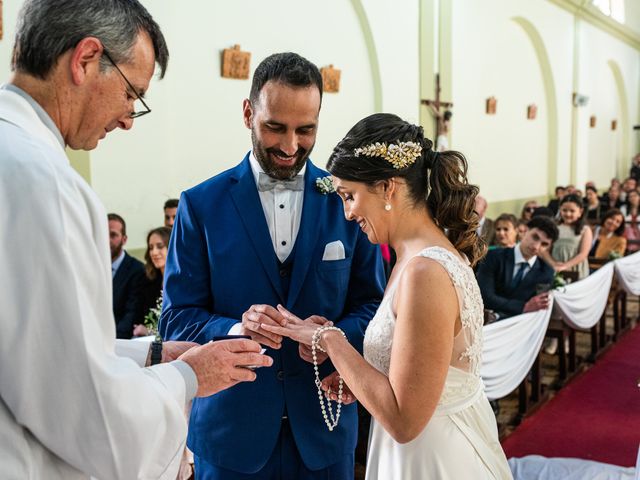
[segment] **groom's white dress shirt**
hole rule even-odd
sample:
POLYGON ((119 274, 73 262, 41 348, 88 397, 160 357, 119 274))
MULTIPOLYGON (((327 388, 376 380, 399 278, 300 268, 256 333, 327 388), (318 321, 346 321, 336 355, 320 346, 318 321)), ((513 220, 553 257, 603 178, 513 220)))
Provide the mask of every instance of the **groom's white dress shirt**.
MULTIPOLYGON (((4 480, 44 479, 51 480, 76 480, 93 476, 102 480, 131 479, 175 479, 185 443, 186 425, 183 408, 197 388, 193 371, 182 361, 142 369, 131 359, 118 356, 115 351, 115 324, 112 312, 112 281, 106 212, 94 192, 70 166, 65 154, 61 135, 44 110, 27 94, 11 85, 0 88, 0 205, 0 264, 3 268, 0 281, 0 477, 4 480)), ((132 352, 144 353, 149 345, 137 342, 118 342, 132 352)))
MULTIPOLYGON (((304 193, 304 184, 301 190, 291 190, 279 185, 272 189, 258 192, 265 218, 271 238, 274 251, 281 262, 285 261, 293 249, 301 223, 304 193)), ((265 172, 256 159, 253 150, 248 157, 257 188, 259 181, 259 176, 265 172)), ((242 325, 239 321, 228 330, 230 335, 240 334, 242 325)), ((303 178, 306 170, 306 164, 298 174, 303 178)))

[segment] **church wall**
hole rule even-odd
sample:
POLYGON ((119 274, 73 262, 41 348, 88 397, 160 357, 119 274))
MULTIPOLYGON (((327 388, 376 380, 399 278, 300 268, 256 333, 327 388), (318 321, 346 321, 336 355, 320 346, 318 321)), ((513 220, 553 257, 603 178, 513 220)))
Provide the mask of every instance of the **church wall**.
POLYGON ((589 97, 588 105, 579 109, 579 119, 577 183, 581 185, 587 180, 593 180, 599 188, 607 187, 611 178, 627 176, 630 165, 630 158, 635 148, 635 137, 639 134, 632 132, 632 126, 638 123, 637 107, 639 100, 638 91, 640 68, 640 53, 590 25, 583 24, 580 33, 581 42, 580 59, 580 92, 589 97), (623 85, 618 89, 613 69, 619 69, 623 85), (596 126, 591 128, 589 122, 591 116, 596 116, 596 126), (611 129, 611 120, 617 120, 616 130, 611 129))
MULTIPOLYGON (((252 54, 250 75, 262 59, 274 52, 294 51, 308 58, 320 67, 331 64, 342 70, 341 91, 337 94, 324 94, 318 139, 312 158, 317 165, 324 166, 333 147, 357 120, 375 111, 391 111, 411 121, 418 121, 419 74, 418 53, 418 1, 400 0, 392 5, 374 0, 328 0, 320 3, 309 0, 279 0, 275 2, 248 0, 233 2, 195 0, 187 3, 168 0, 142 0, 160 25, 167 39, 171 57, 166 77, 161 81, 153 80, 146 98, 152 113, 135 121, 133 132, 113 131, 90 156, 73 154, 74 165, 85 160, 84 171, 108 210, 122 214, 128 222, 129 249, 143 248, 148 230, 162 223, 162 205, 167 198, 179 196, 180 192, 238 163, 251 147, 250 133, 242 123, 242 100, 249 95, 250 81, 220 78, 221 50, 237 44, 252 54)), ((0 74, 6 79, 18 6, 13 2, 4 2, 5 39, 0 44, 0 74)))
POLYGON ((452 16, 452 78, 454 110, 451 139, 452 147, 462 151, 469 157, 471 178, 489 200, 491 215, 506 211, 517 212, 526 199, 542 199, 553 191, 554 185, 574 182, 581 187, 588 180, 595 180, 602 188, 613 175, 624 176, 628 170, 630 156, 636 147, 635 133, 631 132, 631 125, 638 122, 638 88, 640 68, 640 52, 583 20, 577 22, 571 13, 550 2, 486 0, 482 2, 470 0, 454 0, 452 16), (620 77, 626 87, 627 131, 621 126, 620 77), (574 90, 590 97, 588 105, 577 109, 574 116, 571 96, 574 90), (497 98, 497 114, 485 115, 485 100, 491 96, 497 98), (538 105, 538 117, 534 120, 526 120, 526 106, 531 103, 538 105), (596 128, 588 127, 591 114, 597 117, 596 128), (612 119, 618 119, 617 131, 610 130, 612 119), (618 80, 613 72, 617 67, 619 71, 618 80))
MULTIPOLYGON (((230 2, 195 0, 186 4, 169 0, 142 0, 163 28, 172 54, 165 80, 153 80, 147 96, 152 113, 136 121, 133 132, 114 132, 92 153, 73 153, 72 164, 91 182, 108 210, 120 213, 129 221, 129 249, 143 248, 147 231, 162 222, 162 203, 183 190, 238 163, 251 146, 249 132, 242 124, 241 105, 249 90, 251 81, 220 78, 220 51, 235 44, 252 53, 251 74, 262 58, 276 51, 294 50, 321 66, 331 64, 342 70, 341 93, 325 95, 313 160, 323 167, 334 145, 358 119, 375 111, 395 112, 410 121, 419 122, 420 72, 432 50, 420 51, 420 7, 448 16, 438 24, 449 31, 436 34, 448 39, 438 61, 443 77, 443 99, 455 102, 450 145, 468 155, 471 179, 490 201, 490 214, 518 210, 527 198, 545 199, 555 184, 594 180, 603 188, 614 173, 626 172, 631 154, 638 146, 638 135, 629 128, 640 121, 640 54, 636 49, 584 21, 576 21, 571 13, 548 0, 400 0, 391 4, 374 0, 329 1, 294 0, 230 2), (575 89, 590 98, 588 105, 574 112, 570 97, 575 89), (498 100, 496 115, 485 115, 485 100, 492 95, 498 100), (526 120, 526 107, 533 102, 538 108, 536 120, 526 120), (627 131, 623 129, 622 93, 626 101, 627 131), (589 115, 597 116, 596 128, 589 128, 589 115), (616 117, 619 129, 611 132, 610 123, 616 117), (574 63, 580 75, 574 80, 574 63)), ((6 79, 19 2, 4 2, 4 40, 0 41, 0 75, 6 79)), ((630 8, 628 25, 636 21, 630 8)), ((424 91, 421 96, 432 99, 433 92, 424 91)))

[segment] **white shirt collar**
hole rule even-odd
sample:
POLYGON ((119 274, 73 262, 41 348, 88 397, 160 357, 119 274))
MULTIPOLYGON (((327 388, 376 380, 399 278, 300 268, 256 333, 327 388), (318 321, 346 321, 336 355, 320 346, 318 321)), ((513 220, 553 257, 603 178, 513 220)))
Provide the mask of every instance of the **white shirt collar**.
POLYGON ((532 268, 535 263, 537 256, 532 256, 529 260, 525 260, 525 259, 521 251, 521 245, 519 242, 514 248, 514 266, 524 262, 528 263, 530 268, 532 268))
MULTIPOLYGON (((258 183, 259 173, 264 173, 264 171, 259 163, 256 158, 254 154, 253 150, 251 150, 249 157, 250 164, 256 185, 257 187, 258 183)), ((304 176, 306 169, 306 162, 298 174, 304 176)))

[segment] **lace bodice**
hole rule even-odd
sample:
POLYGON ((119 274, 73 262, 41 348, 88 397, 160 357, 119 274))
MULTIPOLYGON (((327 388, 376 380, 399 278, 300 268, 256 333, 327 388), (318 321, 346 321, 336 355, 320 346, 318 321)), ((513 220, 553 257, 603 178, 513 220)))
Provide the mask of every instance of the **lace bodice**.
MULTIPOLYGON (((460 309, 461 329, 454 339, 453 349, 450 366, 469 373, 470 381, 474 378, 479 382, 482 348, 483 304, 479 288, 472 269, 451 252, 441 247, 428 247, 416 255, 432 259, 440 263, 448 273, 457 292, 460 309)), ((393 345, 394 330, 396 319, 393 310, 393 299, 402 271, 394 283, 390 285, 374 317, 369 324, 365 334, 364 343, 364 358, 380 371, 388 376, 393 345)))

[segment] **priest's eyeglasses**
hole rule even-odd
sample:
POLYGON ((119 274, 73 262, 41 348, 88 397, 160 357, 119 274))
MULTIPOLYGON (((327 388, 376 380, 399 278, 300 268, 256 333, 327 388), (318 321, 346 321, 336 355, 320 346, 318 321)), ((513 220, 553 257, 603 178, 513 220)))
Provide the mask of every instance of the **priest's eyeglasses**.
POLYGON ((105 49, 102 50, 104 55, 123 78, 133 94, 135 95, 136 99, 140 101, 145 110, 132 111, 128 116, 133 119, 142 116, 151 112, 151 110, 145 102, 142 97, 119 68, 105 49))

